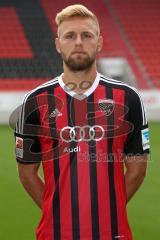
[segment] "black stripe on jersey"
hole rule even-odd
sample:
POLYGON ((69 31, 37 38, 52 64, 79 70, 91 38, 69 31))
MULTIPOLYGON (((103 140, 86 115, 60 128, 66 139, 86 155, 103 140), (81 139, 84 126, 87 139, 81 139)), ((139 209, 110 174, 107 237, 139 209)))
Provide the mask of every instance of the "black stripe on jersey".
POLYGON ((24 136, 26 133, 26 138, 30 138, 30 139, 34 140, 33 145, 32 143, 31 148, 29 145, 25 146, 24 157, 24 159, 28 160, 27 162, 29 163, 29 161, 32 163, 41 162, 42 157, 41 152, 41 148, 40 141, 38 135, 38 126, 40 126, 40 114, 36 97, 35 96, 31 96, 28 100, 28 104, 26 106, 26 115, 27 119, 24 119, 24 125, 26 124, 27 126, 24 130, 24 136), (30 123, 33 127, 33 129, 31 126, 31 130, 29 129, 30 123), (31 133, 32 130, 33 132, 33 136, 31 133), (33 111, 31 114, 30 111, 33 110, 33 111), (28 136, 29 135, 30 135, 32 136, 28 136))
MULTIPOLYGON (((90 183, 91 201, 91 206, 92 224, 92 239, 95 240, 99 240, 100 236, 99 229, 99 224, 98 205, 98 198, 97 181, 97 177, 96 158, 96 145, 94 140, 90 140, 88 144, 89 144, 89 150, 90 160, 89 164, 90 170, 90 183)), ((88 125, 92 126, 95 125, 95 121, 94 104, 94 98, 92 93, 88 98, 87 108, 88 116, 88 125)))
MULTIPOLYGON (((71 189, 71 198, 72 216, 72 239, 75 240, 79 240, 80 238, 79 212, 78 195, 78 178, 77 159, 77 153, 75 152, 71 152, 70 155, 70 171, 71 189)), ((75 126, 75 116, 74 103, 74 99, 70 96, 67 94, 66 93, 67 102, 68 124, 68 126, 75 126)), ((75 143, 77 142, 72 141, 70 144, 70 148, 75 148, 77 144, 75 143)))
MULTIPOLYGON (((108 131, 110 134, 108 138, 107 137, 108 143, 108 167, 109 185, 110 202, 111 222, 111 228, 112 240, 116 239, 115 238, 118 234, 117 210, 116 201, 116 196, 114 182, 114 156, 112 150, 114 133, 112 129, 112 126, 114 126, 114 114, 111 114, 108 118, 107 124, 108 126, 108 131)), ((106 99, 113 99, 113 95, 112 88, 108 87, 106 89, 106 99)))
MULTIPOLYGON (((49 121, 51 138, 54 139, 53 144, 53 153, 54 169, 55 186, 56 186, 55 192, 53 198, 53 220, 54 224, 53 228, 54 232, 54 238, 55 240, 59 240, 61 239, 60 232, 60 206, 59 187, 59 179, 60 171, 59 164, 59 160, 58 143, 57 137, 55 137, 55 133, 57 132, 52 130, 55 129, 56 129, 56 122, 51 121, 51 118, 49 118, 49 121)), ((55 107, 54 88, 52 87, 50 87, 48 91, 48 109, 49 115, 48 115, 49 117, 55 107)))

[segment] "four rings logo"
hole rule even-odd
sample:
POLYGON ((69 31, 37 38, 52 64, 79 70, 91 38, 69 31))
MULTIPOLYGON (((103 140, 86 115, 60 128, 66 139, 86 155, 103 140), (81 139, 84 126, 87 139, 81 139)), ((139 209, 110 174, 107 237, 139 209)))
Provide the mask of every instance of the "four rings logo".
POLYGON ((87 125, 83 126, 75 126, 73 127, 67 126, 61 129, 60 133, 60 137, 63 141, 68 143, 72 141, 76 142, 85 141, 92 141, 90 140, 98 141, 102 140, 104 136, 105 132, 103 127, 99 125, 89 126, 91 125, 87 125))

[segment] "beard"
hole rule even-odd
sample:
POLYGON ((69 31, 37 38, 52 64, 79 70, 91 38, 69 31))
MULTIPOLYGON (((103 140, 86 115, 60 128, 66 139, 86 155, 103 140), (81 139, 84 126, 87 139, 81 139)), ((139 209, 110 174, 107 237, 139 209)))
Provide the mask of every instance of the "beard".
POLYGON ((85 54, 85 58, 83 55, 83 57, 79 56, 77 58, 73 58, 72 55, 67 59, 65 55, 62 52, 61 54, 62 58, 65 63, 70 70, 73 71, 82 71, 90 69, 94 62, 95 62, 96 54, 93 54, 91 57, 87 54, 85 54))

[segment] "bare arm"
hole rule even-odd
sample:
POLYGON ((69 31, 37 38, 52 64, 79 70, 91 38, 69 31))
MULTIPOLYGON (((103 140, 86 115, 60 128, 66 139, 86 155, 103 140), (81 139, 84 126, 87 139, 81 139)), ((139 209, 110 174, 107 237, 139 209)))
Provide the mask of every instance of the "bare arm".
POLYGON ((127 198, 127 202, 128 202, 139 188, 143 181, 146 174, 147 162, 147 155, 143 155, 145 156, 138 156, 126 157, 125 162, 126 167, 125 180, 126 190, 127 198))
POLYGON ((18 163, 18 167, 19 177, 21 182, 23 186, 27 192, 38 206, 42 209, 42 205, 44 190, 45 187, 44 183, 38 173, 38 170, 40 165, 39 163, 33 164, 24 164, 18 163))

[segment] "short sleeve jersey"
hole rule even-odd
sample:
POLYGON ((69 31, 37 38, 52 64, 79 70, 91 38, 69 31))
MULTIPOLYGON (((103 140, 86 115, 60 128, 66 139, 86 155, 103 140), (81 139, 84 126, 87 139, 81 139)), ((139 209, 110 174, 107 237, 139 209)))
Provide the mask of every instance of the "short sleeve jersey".
POLYGON ((124 162, 123 160, 125 156, 137 156, 149 153, 149 134, 147 120, 143 102, 139 92, 134 88, 122 82, 107 78, 101 74, 97 73, 96 79, 90 88, 80 95, 77 94, 63 83, 62 75, 38 87, 26 95, 24 99, 15 132, 16 138, 16 157, 18 162, 25 164, 42 163, 43 167, 45 183, 45 188, 44 201, 41 220, 36 231, 38 240, 64 240, 62 239, 70 240, 115 239, 120 237, 125 240, 131 240, 132 236, 127 217, 126 208, 126 193, 124 179, 124 162))

